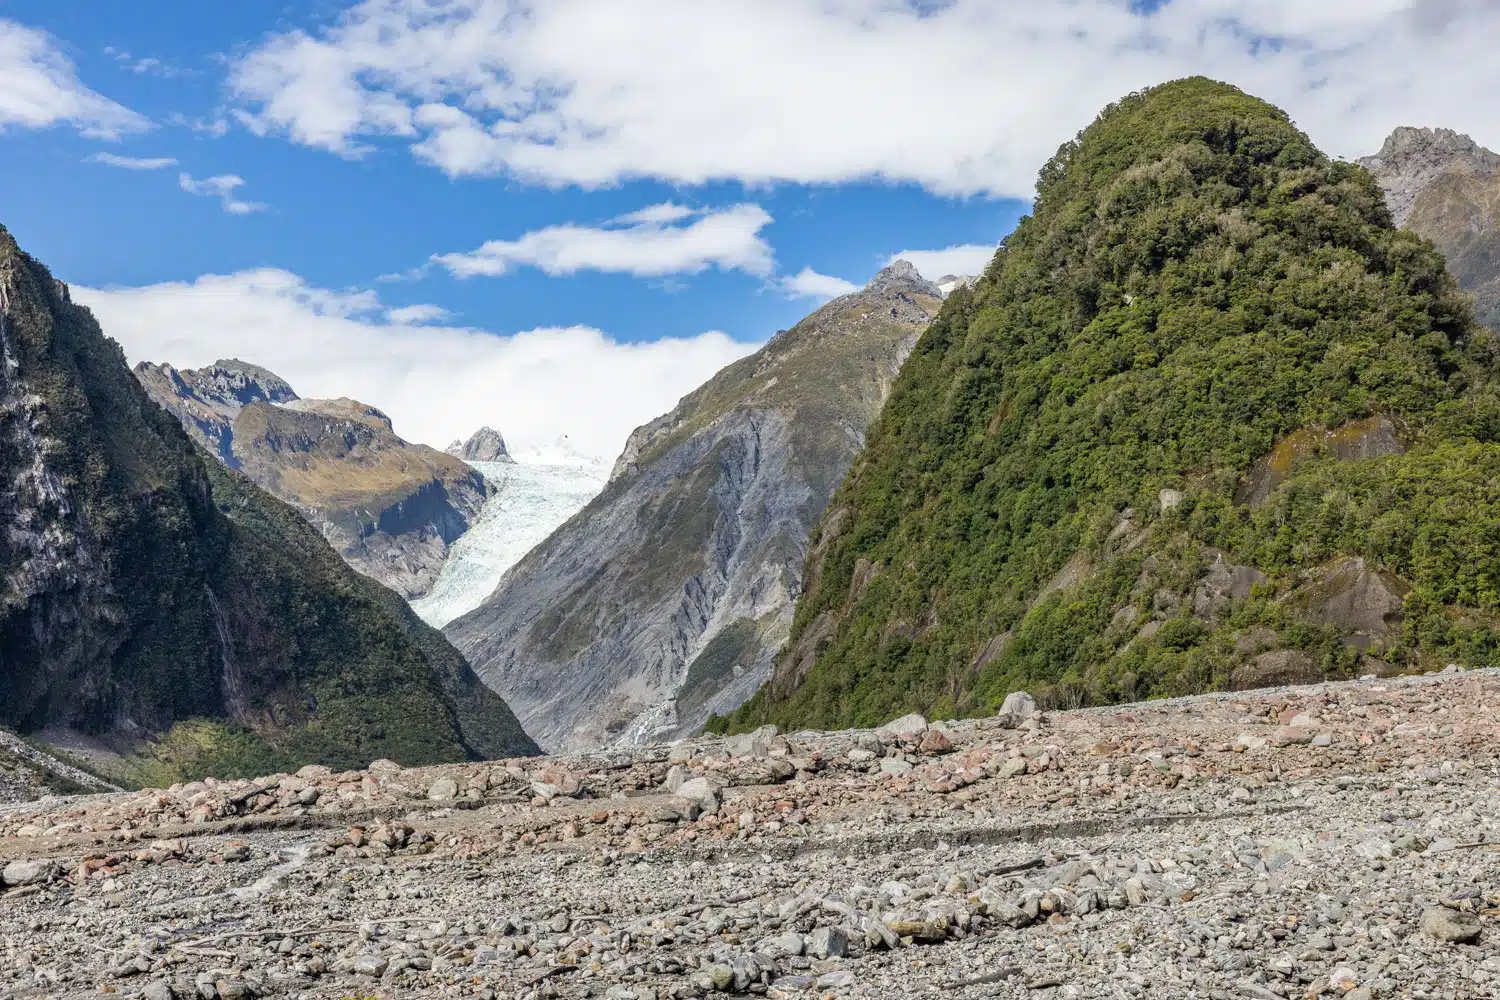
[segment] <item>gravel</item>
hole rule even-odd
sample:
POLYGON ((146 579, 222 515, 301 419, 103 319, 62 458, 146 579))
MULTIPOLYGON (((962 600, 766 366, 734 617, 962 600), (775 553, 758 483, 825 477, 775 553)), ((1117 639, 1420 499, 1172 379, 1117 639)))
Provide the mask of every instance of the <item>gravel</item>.
POLYGON ((906 718, 878 731, 773 734, 571 756, 406 769, 385 760, 355 773, 308 766, 296 774, 18 804, 0 813, 0 997, 254 998, 259 997, 591 997, 644 1000, 726 996, 1011 998, 1496 998, 1500 988, 1500 675, 1480 671, 1274 690, 1045 715, 1035 710, 955 723, 906 718))

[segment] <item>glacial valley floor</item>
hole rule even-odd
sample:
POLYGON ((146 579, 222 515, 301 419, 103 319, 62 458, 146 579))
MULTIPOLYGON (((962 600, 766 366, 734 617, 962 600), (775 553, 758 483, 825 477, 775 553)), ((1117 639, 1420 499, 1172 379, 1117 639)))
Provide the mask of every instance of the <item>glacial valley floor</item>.
POLYGON ((750 735, 584 755, 406 769, 388 761, 338 775, 319 767, 250 781, 203 781, 164 790, 46 798, 0 805, 0 996, 239 1000, 256 997, 594 997, 627 1000, 739 995, 804 998, 1245 998, 1500 997, 1500 673, 1475 671, 1239 693, 1108 708, 933 724, 909 717, 881 731, 750 735))

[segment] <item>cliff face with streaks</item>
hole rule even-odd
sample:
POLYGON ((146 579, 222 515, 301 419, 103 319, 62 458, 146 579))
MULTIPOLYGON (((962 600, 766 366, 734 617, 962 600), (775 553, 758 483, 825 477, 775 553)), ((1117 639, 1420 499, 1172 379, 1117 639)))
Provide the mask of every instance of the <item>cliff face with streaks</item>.
POLYGON ((762 683, 789 629, 792 604, 801 586, 807 536, 860 445, 911 345, 939 306, 940 292, 903 261, 886 270, 864 290, 832 301, 754 354, 726 368, 664 416, 634 431, 604 492, 524 558, 480 607, 444 628, 489 684, 515 706, 528 729, 547 748, 576 748, 668 737, 699 727, 710 713, 732 710, 762 683))

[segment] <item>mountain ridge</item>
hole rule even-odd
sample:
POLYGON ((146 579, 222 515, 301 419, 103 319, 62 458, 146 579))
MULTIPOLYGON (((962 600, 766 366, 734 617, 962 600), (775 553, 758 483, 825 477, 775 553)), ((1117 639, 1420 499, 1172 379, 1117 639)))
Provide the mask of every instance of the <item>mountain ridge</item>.
POLYGON ((909 348, 940 302, 936 289, 905 262, 880 274, 866 289, 833 300, 755 353, 724 368, 662 416, 633 432, 602 493, 510 569, 491 598, 444 629, 490 685, 503 694, 543 746, 572 748, 667 737, 696 728, 711 712, 727 710, 754 691, 786 633, 808 531, 847 466, 909 348))
POLYGON ((492 491, 483 476, 457 458, 398 437, 389 416, 375 407, 346 397, 326 400, 301 399, 287 382, 262 367, 230 359, 199 370, 178 370, 169 365, 138 364, 133 371, 154 399, 181 421, 190 434, 230 468, 243 472, 257 484, 302 511, 352 567, 412 599, 426 594, 436 579, 451 544, 467 530, 492 491))
POLYGON ((1400 127, 1393 131, 1378 153, 1357 161, 1372 172, 1385 191, 1395 222, 1432 241, 1444 254, 1451 272, 1465 290, 1474 296, 1480 321, 1500 329, 1500 155, 1478 145, 1467 135, 1447 129, 1400 127))

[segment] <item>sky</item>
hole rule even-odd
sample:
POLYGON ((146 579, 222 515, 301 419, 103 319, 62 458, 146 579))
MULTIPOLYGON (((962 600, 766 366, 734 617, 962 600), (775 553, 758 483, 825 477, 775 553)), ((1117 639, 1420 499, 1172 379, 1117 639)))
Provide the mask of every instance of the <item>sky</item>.
POLYGON ((1195 72, 1218 77, 1281 105, 1332 156, 1370 154, 1397 124, 1452 127, 1500 149, 1500 0, 604 0, 295 0, 225 3, 0 0, 0 222, 90 306, 131 358, 188 367, 234 356, 277 370, 305 397, 352 396, 387 410, 402 436, 440 446, 489 423, 524 450, 566 437, 575 449, 612 458, 632 428, 664 412, 715 371, 902 255, 930 277, 977 272, 1026 210, 1038 168, 1112 99, 1195 72))

